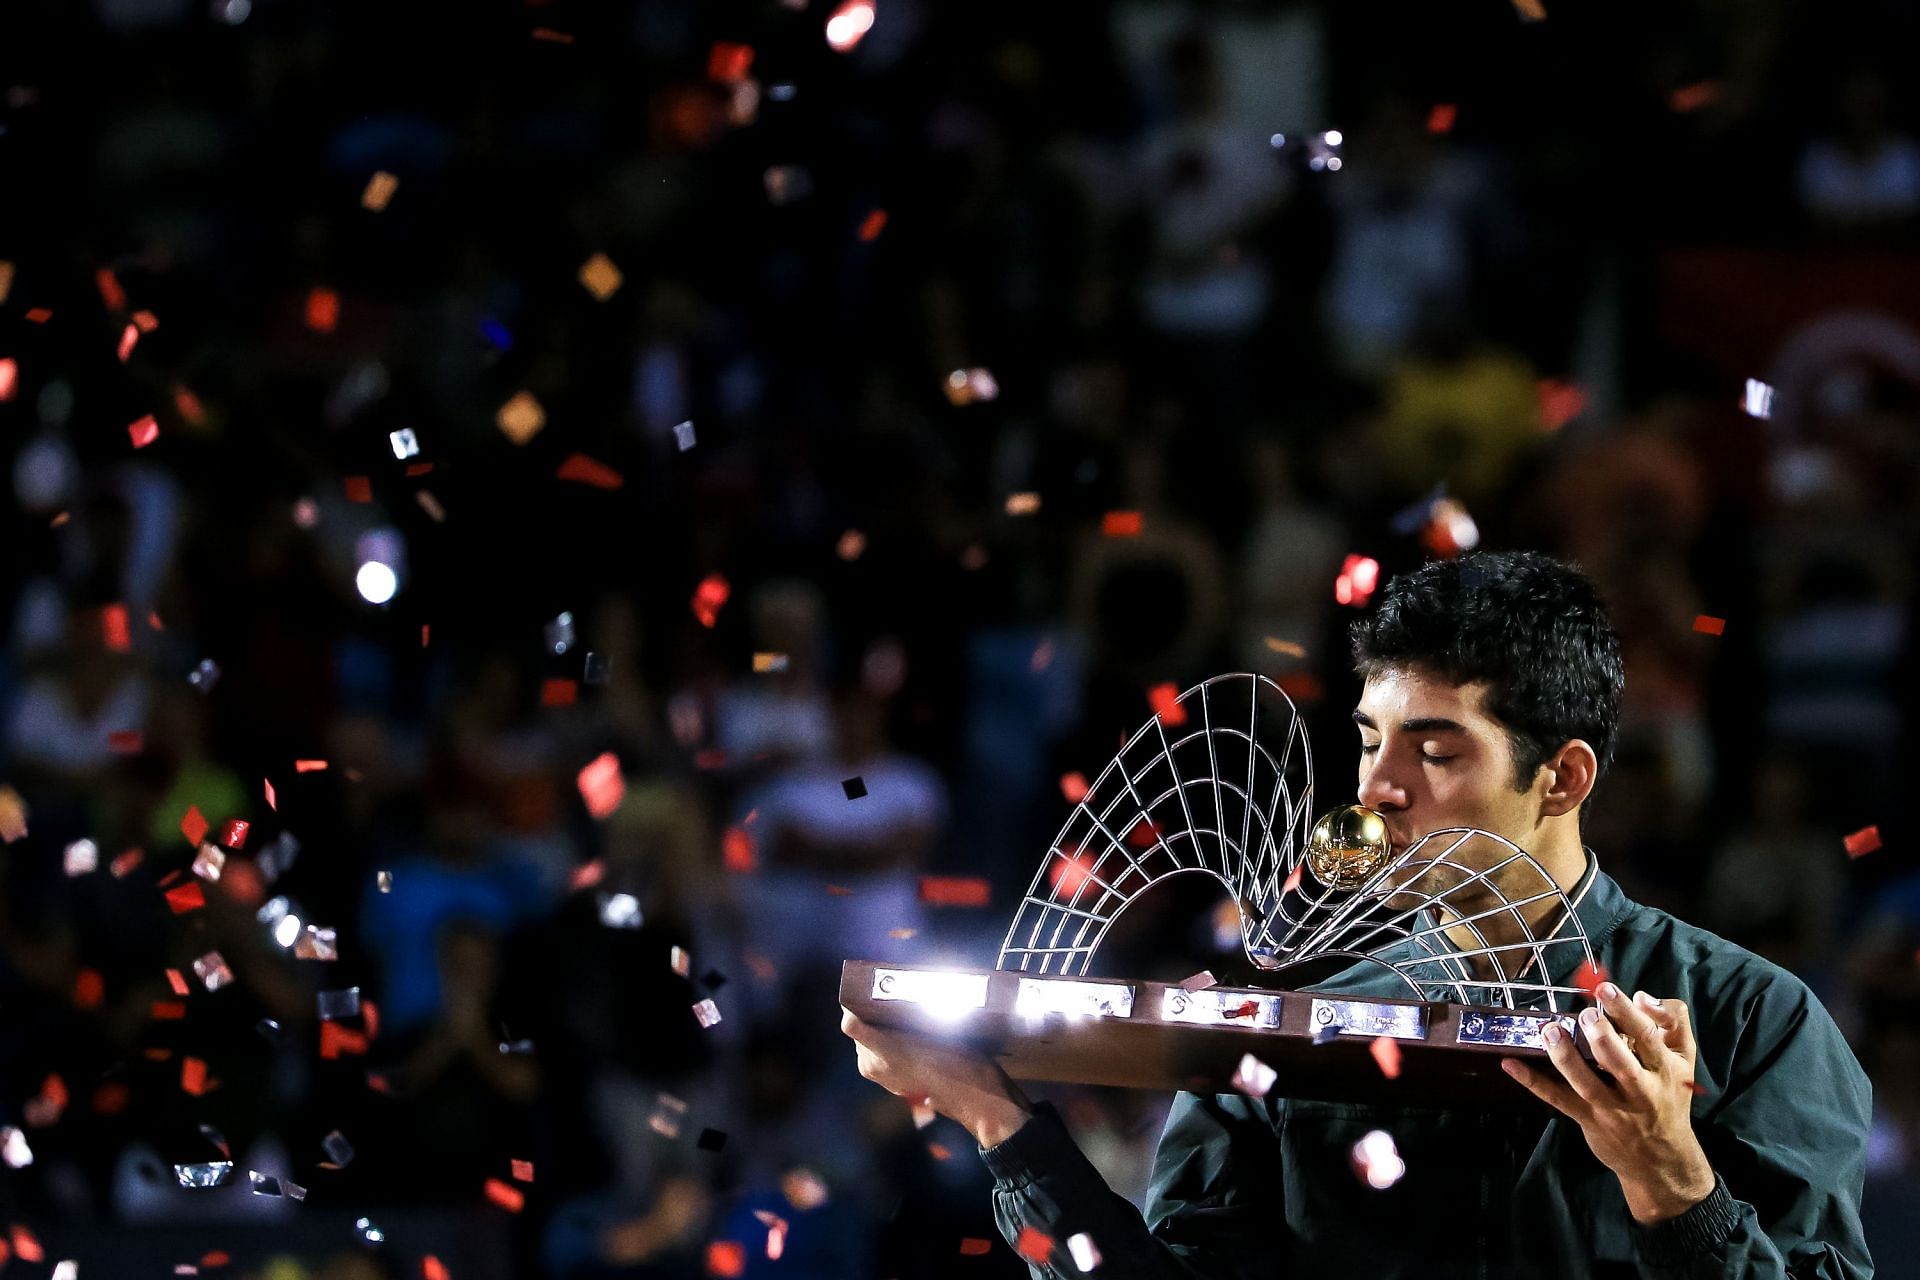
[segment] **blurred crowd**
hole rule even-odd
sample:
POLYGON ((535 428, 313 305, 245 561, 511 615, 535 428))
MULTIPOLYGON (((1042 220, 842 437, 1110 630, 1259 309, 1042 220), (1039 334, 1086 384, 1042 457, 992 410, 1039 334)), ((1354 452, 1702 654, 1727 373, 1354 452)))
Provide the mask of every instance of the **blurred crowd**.
MULTIPOLYGON (((1382 575, 1478 542, 1565 554, 1600 582, 1627 647, 1627 719, 1587 839, 1627 891, 1778 960, 1823 996, 1876 1083, 1868 1233, 1877 1254, 1920 1243, 1920 870, 1895 793, 1914 750, 1920 443, 1920 114, 1885 55, 1920 35, 1909 6, 1680 5, 877 0, 871 15, 821 0, 386 5, 347 0, 100 0, 13 6, 0 154, 0 443, 8 468, 0 582, 0 1125, 0 1227, 110 1275, 167 1262, 256 1277, 1017 1277, 968 1136, 859 1080, 835 1007, 843 958, 987 964, 1067 805, 1062 778, 1095 775, 1165 686, 1241 669, 1278 679, 1311 723, 1323 806, 1345 798, 1352 743, 1344 629, 1382 575), (925 891, 927 875, 983 884, 984 908, 925 891), (177 1168, 231 1160, 224 1186, 185 1188, 177 1168)), ((1212 897, 1167 893, 1128 911, 1113 942, 1133 976, 1178 980, 1222 955, 1212 897)), ((1165 1098, 1057 1088, 1076 1135, 1119 1192, 1142 1196, 1165 1098)))

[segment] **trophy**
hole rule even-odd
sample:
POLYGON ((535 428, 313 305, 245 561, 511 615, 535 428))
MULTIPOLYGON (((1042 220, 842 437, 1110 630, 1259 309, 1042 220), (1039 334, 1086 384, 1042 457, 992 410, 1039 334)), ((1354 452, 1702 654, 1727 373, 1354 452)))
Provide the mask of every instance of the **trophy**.
POLYGON ((1533 1097, 1497 1067, 1501 1056, 1545 1057, 1543 1030, 1553 1021, 1572 1028, 1571 1011, 1586 992, 1566 982, 1593 953, 1568 896, 1531 854, 1494 833, 1467 828, 1436 831, 1395 850, 1380 815, 1356 804, 1314 818, 1311 754, 1298 710, 1273 681, 1250 673, 1207 679, 1161 709, 1130 737, 1080 800, 1048 850, 1015 915, 993 971, 972 971, 848 961, 843 966, 840 1002, 868 1023, 957 1037, 992 1055, 1014 1079, 1211 1093, 1235 1087, 1324 1100, 1526 1105, 1533 1097), (1210 973, 1174 983, 1091 976, 1093 954, 1125 908, 1172 876, 1211 874, 1236 904, 1251 984, 1216 986, 1210 973))

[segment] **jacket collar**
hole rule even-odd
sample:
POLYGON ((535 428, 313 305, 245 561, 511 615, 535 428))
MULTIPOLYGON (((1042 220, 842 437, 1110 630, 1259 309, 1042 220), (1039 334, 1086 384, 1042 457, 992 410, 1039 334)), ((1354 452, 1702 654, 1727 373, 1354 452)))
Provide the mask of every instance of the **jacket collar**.
MULTIPOLYGON (((1597 856, 1587 847, 1583 873, 1567 895, 1572 908, 1572 917, 1586 937, 1596 960, 1607 940, 1635 906, 1613 878, 1600 869, 1597 856)), ((1552 983, 1558 986, 1573 985, 1574 978, 1586 957, 1585 949, 1569 944, 1546 948, 1548 969, 1552 983)), ((1548 936, 1557 938, 1572 936, 1568 920, 1563 918, 1548 936)))

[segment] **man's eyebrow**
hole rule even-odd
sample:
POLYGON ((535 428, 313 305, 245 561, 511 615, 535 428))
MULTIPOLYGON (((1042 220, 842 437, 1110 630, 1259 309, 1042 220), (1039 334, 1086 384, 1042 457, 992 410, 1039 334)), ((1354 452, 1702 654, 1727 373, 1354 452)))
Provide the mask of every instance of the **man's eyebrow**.
MULTIPOLYGON (((1401 731, 1409 733, 1466 732, 1465 726, 1455 721, 1441 717, 1424 717, 1404 720, 1400 726, 1401 731)), ((1373 719, 1363 711, 1356 709, 1353 713, 1353 721, 1360 727, 1374 729, 1378 727, 1373 719)))

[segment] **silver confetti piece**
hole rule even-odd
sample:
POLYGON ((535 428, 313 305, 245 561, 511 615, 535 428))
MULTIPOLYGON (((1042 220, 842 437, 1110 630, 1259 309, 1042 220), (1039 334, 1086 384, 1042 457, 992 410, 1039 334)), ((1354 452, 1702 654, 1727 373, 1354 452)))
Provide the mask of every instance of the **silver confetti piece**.
POLYGON ((342 989, 319 991, 316 998, 319 1018, 323 1021, 346 1019, 358 1016, 361 1011, 361 989, 356 986, 342 989))
POLYGON ((691 420, 676 425, 673 430, 678 450, 684 452, 693 448, 696 444, 695 429, 691 420))
POLYGON ((605 685, 610 682, 611 668, 611 661, 608 655, 589 652, 585 656, 583 676, 584 682, 589 685, 605 685))
POLYGON ((201 660, 188 677, 189 684, 198 691, 204 694, 209 692, 218 680, 221 673, 219 666, 210 658, 201 660))
POLYGON ((573 615, 569 612, 563 612, 545 625, 545 640, 549 652, 554 655, 563 655, 571 649, 576 639, 576 631, 573 615))
POLYGON ((384 1231, 369 1218, 361 1217, 356 1220, 355 1229, 364 1243, 374 1246, 382 1245, 386 1239, 384 1231))
POLYGON ((209 992, 216 991, 232 982, 234 975, 218 951, 211 951, 193 961, 193 969, 209 992))
POLYGON ((344 1167, 354 1158, 355 1149, 339 1130, 329 1132, 322 1140, 322 1149, 334 1165, 344 1167))
POLYGON ((207 1189, 223 1185, 230 1176, 234 1167, 231 1160, 190 1164, 177 1164, 173 1166, 179 1185, 184 1188, 197 1189, 207 1189))
POLYGON ((636 896, 624 893, 601 893, 598 897, 600 922, 609 928, 638 929, 643 925, 643 912, 636 896))
POLYGON ((389 433, 390 444, 396 459, 402 460, 416 456, 419 452, 419 446, 415 432, 409 428, 403 428, 389 433))

